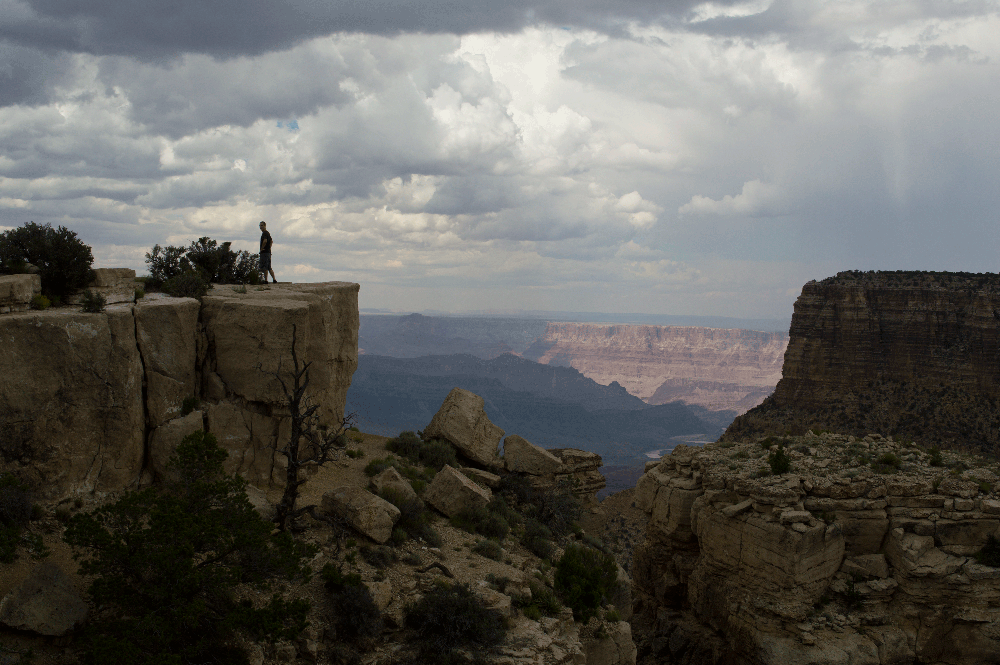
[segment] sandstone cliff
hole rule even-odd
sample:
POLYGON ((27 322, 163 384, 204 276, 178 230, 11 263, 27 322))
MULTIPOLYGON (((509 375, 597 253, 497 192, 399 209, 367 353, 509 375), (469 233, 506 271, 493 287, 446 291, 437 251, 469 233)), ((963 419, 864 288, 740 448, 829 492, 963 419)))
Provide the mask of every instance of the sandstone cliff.
POLYGON ((22 274, 5 278, 7 299, 20 298, 5 305, 9 312, 0 316, 0 414, 0 468, 29 478, 46 500, 71 494, 114 492, 161 473, 173 448, 185 434, 206 426, 231 453, 227 465, 253 482, 268 482, 283 458, 273 456, 272 443, 287 427, 281 390, 271 373, 289 369, 292 327, 297 327, 299 357, 312 362, 310 394, 321 406, 321 418, 329 423, 342 417, 346 395, 357 360, 357 283, 285 284, 239 293, 231 286, 217 286, 201 301, 152 294, 134 303, 134 275, 126 289, 118 281, 101 287, 125 300, 98 314, 86 314, 73 307, 21 312, 25 294, 29 300, 38 277, 22 274))
POLYGON ((746 411, 766 397, 781 376, 781 364, 788 338, 779 333, 673 326, 549 323, 544 335, 523 353, 524 357, 543 363, 572 366, 586 376, 604 385, 617 382, 633 394, 654 405, 678 400, 716 410, 746 411))
POLYGON ((946 663, 956 665, 1000 662, 1000 568, 982 564, 974 555, 1000 533, 1000 500, 992 487, 1000 478, 998 464, 950 452, 939 457, 876 435, 857 440, 853 436, 826 434, 777 441, 791 457, 792 471, 778 476, 765 471, 776 441, 707 444, 703 450, 679 445, 663 462, 653 463, 636 487, 636 504, 650 515, 645 543, 636 554, 632 572, 635 615, 631 624, 639 642, 640 663, 681 662, 696 665, 743 663, 778 665, 946 663))
POLYGON ((769 433, 800 432, 813 428, 852 433, 880 432, 934 445, 941 443, 961 444, 996 451, 1000 432, 1000 276, 991 274, 892 272, 845 272, 819 282, 808 282, 796 302, 781 379, 770 399, 735 421, 725 436, 731 439, 769 433))

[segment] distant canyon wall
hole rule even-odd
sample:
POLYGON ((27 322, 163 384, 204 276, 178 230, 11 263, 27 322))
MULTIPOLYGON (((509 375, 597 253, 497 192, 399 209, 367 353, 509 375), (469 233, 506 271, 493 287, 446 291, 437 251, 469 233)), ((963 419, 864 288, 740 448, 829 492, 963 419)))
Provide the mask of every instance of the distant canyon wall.
POLYGON ((575 323, 549 323, 544 334, 521 355, 536 362, 573 367, 589 378, 606 385, 616 381, 632 394, 655 406, 677 400, 715 410, 731 410, 742 413, 760 403, 772 390, 779 380, 788 337, 780 333, 676 326, 616 325, 575 323))
POLYGON ((202 300, 148 296, 134 303, 134 271, 130 277, 122 280, 121 298, 100 314, 87 314, 74 307, 25 312, 19 304, 39 286, 26 283, 35 275, 0 277, 0 303, 8 312, 0 315, 0 418, 0 471, 11 471, 31 481, 45 500, 78 494, 114 492, 161 475, 172 450, 185 434, 204 428, 214 433, 229 455, 227 471, 240 473, 253 483, 267 483, 281 468, 282 458, 274 453, 273 443, 288 433, 287 407, 281 387, 272 373, 279 372, 287 379, 291 368, 292 326, 296 328, 298 358, 311 363, 309 395, 319 404, 322 421, 332 423, 342 418, 347 391, 357 364, 358 285, 349 283, 289 284, 237 292, 231 286, 217 286, 202 300))
POLYGON ((870 432, 901 437, 927 444, 952 443, 997 451, 1000 433, 1000 276, 993 274, 906 272, 845 272, 821 281, 807 283, 796 302, 781 382, 768 400, 733 423, 726 436, 735 438, 816 428, 860 435, 870 432))

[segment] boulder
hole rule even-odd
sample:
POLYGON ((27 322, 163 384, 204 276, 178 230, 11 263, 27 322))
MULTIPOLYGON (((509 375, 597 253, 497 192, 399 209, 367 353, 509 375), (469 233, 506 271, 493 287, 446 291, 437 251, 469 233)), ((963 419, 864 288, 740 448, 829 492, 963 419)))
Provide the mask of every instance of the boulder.
POLYGON ((437 438, 446 440, 453 444, 463 456, 477 464, 491 468, 499 466, 498 448, 500 440, 504 435, 504 431, 491 422, 485 412, 483 398, 469 391, 455 387, 448 395, 437 412, 423 432, 425 438, 437 438))
POLYGON ((41 292, 41 284, 39 274, 21 274, 19 275, 0 275, 0 313, 6 313, 14 311, 24 311, 30 309, 33 297, 41 292))
POLYGON ((482 486, 492 489, 495 489, 500 486, 501 476, 484 470, 472 467, 461 467, 460 470, 462 474, 482 486))
POLYGON ((208 430, 216 436, 219 446, 227 450, 229 455, 224 463, 225 473, 238 473, 251 482, 264 484, 271 481, 275 474, 280 474, 279 466, 283 458, 275 453, 275 445, 281 436, 287 436, 288 428, 287 418, 281 419, 265 415, 237 404, 223 402, 218 404, 210 404, 207 408, 208 430))
POLYGON ((603 632, 603 637, 592 637, 583 639, 583 649, 586 655, 586 665, 632 665, 636 664, 637 650, 633 642, 630 623, 624 621, 606 623, 603 632))
POLYGON ((88 287, 92 291, 102 295, 108 304, 119 303, 130 303, 135 301, 135 290, 136 286, 135 277, 135 270, 126 268, 93 268, 94 279, 88 287))
POLYGON ((135 306, 135 323, 137 340, 145 369, 147 386, 147 413, 150 427, 157 427, 168 420, 179 416, 184 399, 198 395, 199 390, 196 381, 196 343, 200 303, 194 298, 163 298, 154 300, 142 300, 135 306))
POLYGON ((473 508, 477 506, 485 507, 492 500, 492 493, 489 489, 480 486, 449 465, 445 465, 443 469, 437 473, 424 492, 423 499, 447 516, 451 517, 466 508, 473 508))
POLYGON ((0 315, 0 336, 4 341, 0 359, 0 439, 5 449, 0 469, 17 467, 38 490, 40 499, 52 499, 76 493, 102 493, 120 490, 138 481, 143 460, 145 429, 142 395, 143 376, 131 307, 116 305, 97 315, 63 309, 0 315))
POLYGON ((320 508, 322 512, 343 518, 356 530, 375 541, 381 544, 389 540, 394 526, 400 516, 400 512, 395 506, 366 490, 355 486, 342 486, 323 494, 320 508))
POLYGON ((563 472, 564 466, 561 460, 546 450, 529 442, 518 435, 509 435, 504 441, 504 465, 508 471, 533 475, 542 475, 559 473, 563 472))
POLYGON ((390 467, 373 477, 370 482, 371 489, 374 493, 379 494, 386 489, 398 492, 408 498, 416 498, 417 495, 409 481, 402 477, 394 467, 390 467))
POLYGON ((167 464, 181 442, 186 436, 203 429, 203 411, 194 411, 186 416, 174 419, 158 427, 150 434, 148 450, 147 466, 157 480, 161 480, 167 477, 167 464))
POLYGON ((60 636, 65 634, 86 618, 88 610, 87 605, 76 590, 68 576, 53 562, 45 562, 36 566, 25 580, 0 601, 0 622, 13 629, 28 631, 47 636, 60 636))

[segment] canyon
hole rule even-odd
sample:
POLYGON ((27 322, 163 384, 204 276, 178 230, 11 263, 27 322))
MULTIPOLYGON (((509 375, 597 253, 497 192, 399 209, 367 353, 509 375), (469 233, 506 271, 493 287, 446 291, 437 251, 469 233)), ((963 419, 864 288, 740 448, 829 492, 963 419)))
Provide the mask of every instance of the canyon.
POLYGON ((676 326, 618 325, 574 323, 549 323, 544 333, 523 352, 524 357, 541 363, 574 367, 584 375, 606 385, 616 381, 632 394, 653 405, 677 401, 700 406, 712 411, 731 411, 742 413, 760 403, 771 391, 781 377, 781 367, 788 339, 783 333, 676 326))

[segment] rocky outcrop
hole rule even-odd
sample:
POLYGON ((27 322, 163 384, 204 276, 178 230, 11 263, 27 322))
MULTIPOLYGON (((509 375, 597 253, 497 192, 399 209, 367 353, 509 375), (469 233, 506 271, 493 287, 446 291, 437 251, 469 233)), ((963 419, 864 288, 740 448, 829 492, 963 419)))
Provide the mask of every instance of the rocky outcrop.
POLYGON ((535 475, 546 475, 564 472, 564 466, 561 460, 550 452, 531 443, 517 435, 509 435, 504 442, 504 465, 507 471, 535 475))
MULTIPOLYGON (((135 303, 110 304, 102 314, 87 314, 69 306, 29 312, 11 312, 0 316, 0 372, 6 379, 0 383, 0 471, 13 471, 38 488, 39 498, 50 500, 71 494, 108 493, 136 484, 146 470, 149 479, 163 475, 166 461, 184 434, 201 427, 208 428, 230 454, 225 468, 259 484, 284 473, 273 444, 288 431, 287 406, 275 373, 286 376, 291 367, 292 328, 296 330, 296 348, 300 361, 309 362, 309 396, 320 405, 320 420, 328 424, 340 421, 357 356, 357 283, 281 284, 242 292, 230 286, 215 286, 202 301, 151 294, 135 303)), ((135 296, 133 271, 96 270, 98 287, 135 296)), ((21 275, 14 278, 7 291, 19 294, 37 281, 36 275, 21 275)))
POLYGON ((352 527, 378 543, 384 543, 389 540, 395 523, 399 520, 400 512, 394 505, 360 487, 350 486, 342 486, 324 494, 320 506, 320 512, 342 518, 352 527))
POLYGON ((783 665, 846 662, 884 663, 946 662, 952 664, 1000 662, 1000 569, 981 564, 974 555, 985 547, 990 536, 1000 537, 1000 504, 992 487, 1000 478, 1000 468, 974 457, 952 453, 930 455, 919 448, 874 435, 859 439, 846 435, 825 434, 757 442, 708 444, 702 449, 680 446, 644 474, 636 488, 636 504, 650 515, 644 545, 637 551, 633 568, 634 628, 640 639, 640 662, 660 662, 668 658, 697 665, 737 662, 783 665), (791 459, 791 472, 772 476, 769 463, 779 448, 791 459))
POLYGON ((462 456, 479 465, 489 468, 499 467, 499 444, 504 435, 504 431, 492 423, 485 412, 483 398, 467 390, 456 387, 449 394, 438 411, 424 430, 425 437, 443 439, 453 444, 462 456))
POLYGON ((30 310, 33 297, 41 294, 41 282, 38 274, 24 274, 22 275, 0 275, 0 314, 30 310))
POLYGON ((781 377, 781 363, 789 338, 784 334, 752 331, 673 326, 617 325, 572 323, 549 323, 545 333, 522 354, 526 358, 542 363, 571 366, 596 382, 607 385, 617 382, 631 393, 654 405, 678 400, 716 410, 735 410, 742 412, 758 403, 767 396, 781 377))
POLYGON ((451 466, 446 465, 435 476, 433 480, 426 488, 423 497, 429 504, 447 516, 451 517, 463 511, 478 508, 485 508, 492 498, 492 493, 489 489, 479 485, 451 466))
POLYGON ((69 577, 55 563, 45 562, 36 566, 29 576, 0 601, 0 622, 13 629, 27 631, 47 636, 62 636, 84 621, 88 613, 87 604, 74 587, 69 577))
POLYGON ((811 428, 863 435, 870 431, 931 445, 957 443, 995 451, 1000 443, 1000 276, 990 274, 895 272, 845 272, 821 281, 807 283, 796 301, 781 378, 772 396, 733 423, 725 437, 732 439, 791 431, 799 434, 811 428))

